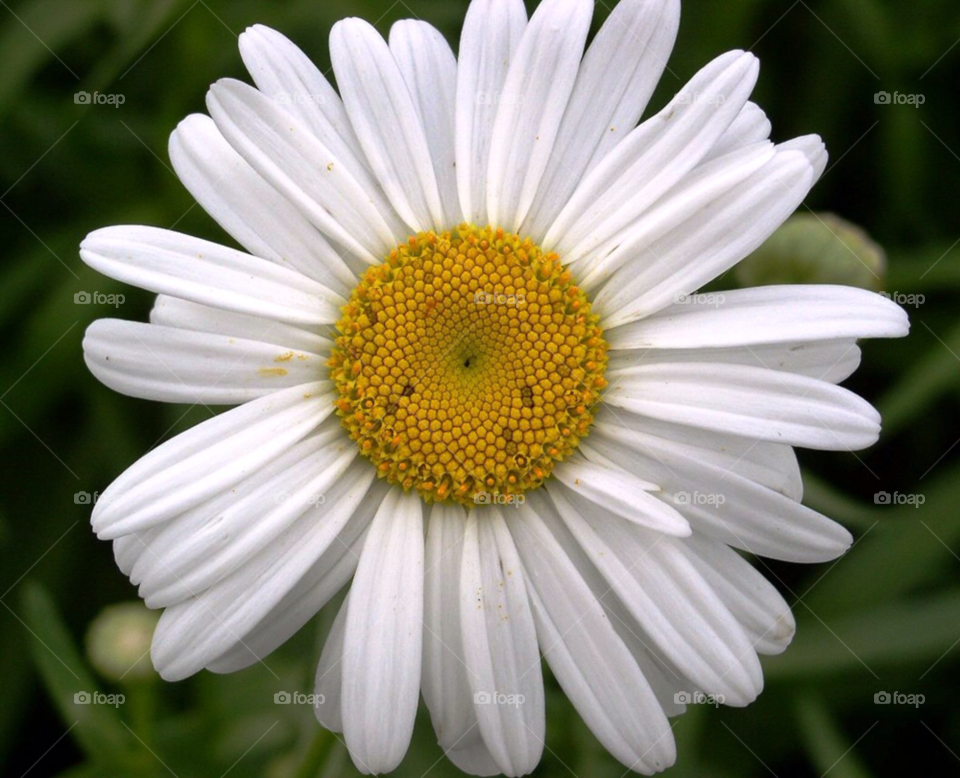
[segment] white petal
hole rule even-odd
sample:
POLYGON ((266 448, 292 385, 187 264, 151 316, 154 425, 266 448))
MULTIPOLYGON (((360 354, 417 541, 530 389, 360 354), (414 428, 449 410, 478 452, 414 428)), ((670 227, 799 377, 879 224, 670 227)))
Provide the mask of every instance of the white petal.
POLYGON ((579 183, 620 140, 636 126, 665 68, 675 40, 680 16, 680 0, 622 0, 617 3, 591 43, 583 59, 574 89, 562 121, 553 152, 523 232, 540 241, 579 183))
POLYGON ((130 467, 108 487, 96 504, 91 521, 99 537, 110 539, 156 525, 196 505, 239 482, 303 438, 332 412, 335 395, 327 392, 327 382, 318 382, 277 392, 228 411, 200 424, 157 447, 130 467))
POLYGON ((129 577, 134 566, 139 558, 144 545, 140 538, 134 535, 128 535, 115 539, 113 542, 114 555, 116 564, 123 574, 129 577))
POLYGON ((424 22, 412 20, 401 20, 391 27, 389 39, 390 49, 419 112, 432 160, 444 216, 438 226, 446 228, 460 223, 463 219, 457 189, 455 134, 455 122, 457 75, 457 60, 445 38, 436 28, 424 22))
POLYGON ((491 139, 487 187, 487 209, 490 222, 513 232, 519 230, 531 206, 553 150, 562 117, 573 89, 590 23, 593 7, 591 0, 543 0, 532 16, 511 62, 500 99, 491 139))
POLYGON ((629 263, 647 261, 651 245, 696 213, 705 208, 759 170, 772 159, 776 149, 772 143, 762 142, 738 149, 711 162, 700 164, 671 189, 657 202, 626 228, 578 261, 578 278, 583 289, 591 291, 599 287, 618 269, 629 263))
POLYGON ((336 533, 358 508, 374 477, 373 469, 366 462, 358 462, 333 486, 330 512, 322 522, 297 522, 241 567, 199 596, 165 609, 154 636, 151 654, 154 665, 166 680, 178 680, 188 677, 222 656, 281 604, 336 539, 336 533))
POLYGON ((796 138, 778 145, 781 150, 795 150, 804 154, 813 168, 815 180, 819 179, 825 170, 828 160, 828 154, 824 143, 818 135, 813 134, 796 138))
POLYGON ((614 274, 595 297, 595 307, 604 312, 603 327, 612 328, 650 315, 683 297, 727 270, 762 244, 786 219, 805 197, 814 180, 813 171, 807 158, 799 151, 778 151, 768 163, 732 189, 692 215, 654 243, 635 261, 627 264, 614 274))
POLYGON ((656 533, 609 518, 593 516, 588 522, 574 504, 552 489, 550 496, 567 526, 628 610, 659 650, 687 677, 707 693, 725 696, 727 704, 742 706, 752 701, 762 688, 762 673, 756 653, 745 633, 710 586, 681 550, 685 541, 656 533))
POLYGON ((425 704, 429 710, 439 744, 449 758, 462 769, 473 774, 489 775, 501 772, 483 742, 474 706, 473 694, 470 687, 461 631, 460 602, 460 584, 463 542, 466 525, 466 512, 460 505, 436 503, 431 507, 426 540, 424 594, 424 634, 422 680, 422 691, 425 704))
POLYGON ((743 107, 734 121, 724 133, 704 159, 704 163, 743 147, 757 143, 768 139, 772 128, 771 123, 762 109, 753 102, 747 102, 743 107))
POLYGON ((207 96, 207 106, 220 131, 237 152, 265 179, 291 202, 322 232, 368 262, 377 263, 385 252, 403 238, 405 233, 398 219, 390 216, 390 206, 384 202, 378 189, 366 180, 362 169, 339 157, 314 135, 306 125, 254 88, 232 79, 223 79, 211 87, 207 96))
MULTIPOLYGON (((392 228, 401 228, 400 220, 370 169, 340 97, 325 76, 297 46, 280 33, 262 25, 254 25, 239 36, 240 54, 258 89, 284 111, 301 122, 357 181, 370 192, 371 201, 392 228)), ((343 254, 346 250, 335 244, 336 252, 343 254)))
POLYGON ((324 75, 301 49, 279 32, 263 25, 253 25, 239 36, 239 49, 245 65, 259 90, 307 126, 320 141, 358 174, 369 176, 362 151, 339 95, 324 75))
MULTIPOLYGON (((157 325, 208 333, 212 333, 250 340, 282 343, 291 349, 329 356, 333 344, 331 340, 297 326, 245 314, 240 314, 194 303, 166 295, 158 295, 150 314, 150 322, 157 325)), ((320 326, 326 331, 330 327, 320 326)))
POLYGON ((561 686, 595 736, 613 756, 632 770, 646 774, 658 772, 673 764, 676 757, 675 743, 667 720, 655 696, 628 649, 611 625, 602 606, 537 513, 542 495, 532 492, 526 503, 511 515, 510 530, 516 542, 528 586, 541 650, 561 686))
MULTIPOLYGON (((676 701, 676 692, 686 690, 690 683, 663 655, 658 652, 584 551, 582 547, 566 526, 551 500, 534 498, 536 511, 586 584, 602 606, 614 630, 628 648, 655 696, 664 713, 669 717, 682 714, 686 707, 676 701)), ((579 500, 579 505, 588 509, 584 515, 589 523, 594 512, 602 509, 583 500, 579 500)), ((544 491, 548 496, 554 488, 548 484, 544 491)))
POLYGON ((757 651, 766 654, 778 654, 783 652, 792 640, 796 627, 795 621, 788 605, 773 585, 742 557, 726 545, 706 537, 693 536, 681 549, 715 590, 720 598, 746 632, 757 651))
POLYGON ((342 713, 346 745, 357 768, 363 772, 377 774, 395 769, 405 754, 411 738, 419 699, 421 668, 424 562, 424 538, 421 500, 418 494, 392 489, 388 493, 372 522, 351 589, 344 638, 342 713))
POLYGON ((238 404, 261 397, 281 389, 308 383, 322 371, 326 360, 315 353, 294 351, 278 344, 114 319, 98 319, 87 329, 83 343, 85 362, 93 374, 110 388, 128 395, 157 401, 196 404, 238 404))
POLYGON ((523 574, 515 546, 503 517, 496 507, 488 507, 474 520, 468 522, 463 543, 463 558, 460 585, 461 624, 468 679, 473 694, 474 708, 484 740, 499 768, 507 776, 519 776, 531 772, 540 760, 545 734, 544 693, 536 634, 523 574))
POLYGON ((854 339, 839 339, 834 340, 718 348, 633 349, 613 351, 607 370, 612 371, 641 364, 707 362, 749 365, 796 373, 832 383, 840 383, 851 375, 860 364, 861 353, 854 339))
MULTIPOLYGON (((782 458, 777 451, 790 452, 787 447, 762 442, 744 458, 731 462, 731 457, 720 454, 705 455, 704 450, 635 429, 596 424, 595 434, 590 435, 590 446, 640 476, 655 480, 663 486, 663 497, 687 518, 696 533, 703 532, 725 543, 758 555, 789 561, 807 563, 827 561, 840 555, 851 545, 852 537, 843 527, 798 502, 798 488, 775 490, 771 478, 763 473, 758 464, 748 461, 758 453, 771 453, 771 464, 782 458)), ((792 466, 796 474, 790 481, 799 481, 799 472, 793 459, 792 466)), ((691 435, 699 432, 690 427, 691 435)))
POLYGON ((824 285, 783 285, 724 291, 712 296, 692 297, 684 302, 672 305, 642 320, 604 332, 612 348, 710 348, 820 340, 871 337, 902 337, 909 332, 909 323, 906 313, 892 301, 876 293, 851 287, 824 285))
POLYGON ((353 577, 369 524, 385 493, 384 483, 375 483, 368 491, 342 531, 297 584, 284 596, 282 600, 231 648, 205 666, 210 672, 231 673, 254 664, 271 653, 290 638, 327 604, 330 600, 353 577))
POLYGON ((879 436, 880 416, 869 404, 848 390, 809 377, 751 366, 715 363, 644 364, 608 374, 611 386, 604 396, 605 402, 649 417, 725 433, 797 446, 827 450, 856 450, 873 445, 879 436))
MULTIPOLYGON (((797 502, 801 502, 803 489, 800 468, 793 448, 781 444, 752 440, 647 418, 607 406, 599 409, 595 418, 596 429, 604 435, 609 436, 636 452, 656 459, 661 450, 677 451, 684 456, 694 458, 772 489, 797 502)), ((591 438, 583 443, 585 455, 592 459, 596 440, 591 438)), ((611 458, 622 468, 632 470, 616 455, 611 458)))
POLYGON ((371 167, 399 215, 413 231, 443 228, 443 210, 423 123, 414 102, 387 44, 372 25, 360 19, 345 19, 334 25, 330 37, 330 56, 347 112, 371 167))
POLYGON ((459 195, 465 221, 477 224, 487 224, 487 174, 490 145, 494 123, 508 69, 526 26, 526 11, 522 0, 473 0, 468 7, 461 34, 457 75, 456 108, 456 170, 459 195))
POLYGON ((581 457, 575 457, 556 466, 552 475, 572 491, 627 520, 656 531, 681 537, 689 536, 691 532, 689 524, 677 511, 648 492, 657 492, 661 489, 654 484, 643 481, 624 471, 604 466, 581 457))
POLYGON ((141 288, 240 313, 252 314, 295 324, 314 325, 335 323, 339 318, 344 299, 330 289, 296 272, 239 251, 168 230, 142 226, 114 226, 97 230, 89 234, 81 244, 81 257, 89 265, 105 275, 141 288))
POLYGON ((228 233, 253 254, 291 268, 345 295, 356 284, 356 278, 341 257, 314 227, 292 204, 265 181, 227 142, 209 117, 195 114, 184 119, 170 136, 169 153, 174 170, 197 201, 228 233))
POLYGON ((343 476, 356 454, 356 446, 346 440, 335 419, 323 432, 304 441, 295 448, 296 458, 281 472, 270 478, 257 479, 251 490, 215 510, 202 506, 169 523, 151 543, 151 550, 162 562, 141 577, 139 594, 150 608, 164 607, 200 593, 224 578, 259 552, 295 522, 325 522, 333 535, 340 533, 335 520, 327 521, 327 516, 335 514, 325 501, 335 482, 343 476))
POLYGON ((470 775, 479 776, 486 776, 499 775, 500 771, 479 734, 476 727, 470 734, 465 736, 458 742, 456 747, 444 751, 444 756, 448 759, 460 770, 470 775))
MULTIPOLYGON (((135 585, 139 584, 138 570, 143 566, 145 560, 151 556, 151 545, 166 524, 162 524, 120 537, 114 541, 115 546, 122 541, 133 541, 126 547, 126 555, 125 564, 129 565, 130 569, 127 575, 131 583, 135 585)), ((273 461, 279 461, 283 459, 282 455, 273 461)))
POLYGON ((547 233, 543 246, 561 254, 567 262, 574 262, 623 230, 699 163, 733 120, 747 99, 756 81, 759 67, 755 56, 734 50, 719 57, 701 70, 660 113, 644 122, 608 154, 580 184, 547 233))
POLYGON ((344 641, 346 629, 346 618, 349 606, 349 592, 340 607, 323 647, 315 675, 314 692, 317 696, 315 707, 315 715, 319 723, 325 728, 334 732, 343 732, 342 704, 344 641))
MULTIPOLYGON (((249 474, 237 483, 199 504, 154 527, 134 533, 143 548, 130 573, 131 582, 139 586, 146 578, 155 578, 177 561, 175 555, 189 548, 193 533, 208 519, 246 499, 265 483, 279 476, 297 463, 304 452, 316 448, 317 444, 329 438, 329 428, 337 422, 331 418, 305 438, 281 453, 254 472, 249 474)), ((170 599, 164 606, 185 600, 198 593, 184 586, 179 597, 170 599)))

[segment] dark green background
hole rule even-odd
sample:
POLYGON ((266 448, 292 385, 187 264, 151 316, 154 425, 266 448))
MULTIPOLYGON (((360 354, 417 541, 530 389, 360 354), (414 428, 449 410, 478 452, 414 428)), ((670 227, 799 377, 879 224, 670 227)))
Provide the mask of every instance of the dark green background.
MULTIPOLYGON (((0 763, 4 775, 49 775, 163 775, 204 776, 351 774, 342 745, 318 729, 307 706, 274 706, 273 693, 281 689, 310 691, 326 613, 268 660, 279 681, 260 665, 228 678, 203 674, 183 683, 125 690, 131 702, 119 709, 72 705, 77 688, 118 691, 108 680, 90 677, 82 647, 87 624, 107 605, 136 597, 114 564, 110 546, 95 539, 88 526, 89 506, 75 504, 75 492, 98 492, 152 445, 208 417, 208 410, 153 404, 116 395, 94 381, 83 365, 80 342, 87 324, 102 315, 144 320, 151 296, 99 277, 80 263, 76 246, 89 230, 116 223, 144 223, 225 240, 167 167, 166 137, 184 115, 203 110, 206 86, 222 76, 245 78, 235 36, 257 21, 282 30, 327 69, 326 39, 333 21, 350 14, 365 17, 385 33, 393 20, 414 15, 435 24, 456 42, 465 0, 196 0, 5 0, 0 5, 0 219, 4 235, 0 275, 0 458, 0 763), (124 94, 123 107, 74 105, 73 95, 80 90, 124 94), (73 303, 80 290, 126 294, 122 308, 73 303)), ((777 141, 813 131, 825 137, 833 165, 807 201, 813 210, 835 212, 865 227, 889 252, 885 291, 924 295, 924 304, 910 308, 913 332, 908 339, 865 343, 863 366, 848 384, 880 407, 886 426, 879 445, 857 455, 800 453, 808 483, 806 503, 843 521, 859 539, 850 554, 832 567, 761 564, 795 608, 799 635, 785 655, 764 660, 768 690, 747 710, 696 708, 676 722, 680 776, 883 776, 916 774, 950 775, 960 772, 960 708, 956 705, 960 654, 960 446, 956 447, 960 368, 958 176, 960 169, 957 90, 960 74, 960 10, 954 0, 914 3, 874 0, 687 0, 677 45, 654 108, 710 58, 730 48, 752 48, 763 64, 755 99, 771 116, 777 141), (878 490, 924 495, 923 508, 874 505, 878 490), (873 704, 881 690, 926 695, 920 708, 873 704), (874 92, 924 94, 924 106, 875 105, 874 92)), ((538 775, 619 776, 624 770, 604 753, 551 681, 548 687, 548 740, 538 775)), ((410 752, 397 775, 457 775, 438 750, 428 720, 422 715, 410 752)), ((600 2, 597 23, 609 12, 600 2)))

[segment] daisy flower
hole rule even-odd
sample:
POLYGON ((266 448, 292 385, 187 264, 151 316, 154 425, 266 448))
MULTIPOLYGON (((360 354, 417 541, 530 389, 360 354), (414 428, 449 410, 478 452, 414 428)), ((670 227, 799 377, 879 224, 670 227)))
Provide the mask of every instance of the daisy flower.
POLYGON ((816 135, 774 144, 765 113, 750 100, 759 62, 743 50, 722 54, 699 71, 662 110, 642 118, 675 40, 678 0, 622 0, 587 47, 593 0, 543 0, 528 21, 522 0, 472 0, 456 56, 438 30, 419 20, 398 21, 385 41, 367 21, 343 19, 331 31, 330 50, 338 91, 294 44, 274 30, 253 26, 239 40, 254 86, 224 78, 209 89, 206 114, 187 117, 170 137, 170 158, 185 187, 243 250, 148 226, 107 226, 84 239, 80 256, 99 272, 158 294, 149 323, 102 319, 88 329, 83 346, 88 367, 106 386, 135 398, 232 407, 146 453, 102 494, 91 521, 149 607, 162 609, 151 659, 165 679, 236 671, 262 661, 349 584, 318 664, 316 713, 321 725, 342 734, 357 768, 373 774, 395 769, 408 749, 421 692, 447 757, 467 773, 521 775, 535 769, 544 747, 545 711, 541 657, 597 739, 627 768, 649 775, 674 764, 676 751, 669 720, 700 694, 743 707, 762 691, 760 655, 783 652, 795 630, 788 604, 739 552, 796 562, 833 560, 852 542, 846 529, 801 504, 802 485, 794 447, 853 451, 877 441, 880 418, 870 405, 839 385, 859 365, 858 337, 903 337, 909 326, 902 310, 876 293, 836 286, 775 286, 708 294, 697 291, 754 250, 796 209, 825 168, 826 151, 816 135))

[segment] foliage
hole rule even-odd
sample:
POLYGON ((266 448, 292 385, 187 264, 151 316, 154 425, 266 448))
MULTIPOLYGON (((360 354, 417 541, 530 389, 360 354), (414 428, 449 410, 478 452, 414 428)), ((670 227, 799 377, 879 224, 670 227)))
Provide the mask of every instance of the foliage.
MULTIPOLYGON (((350 14, 367 18, 385 32, 394 20, 412 15, 433 22, 454 42, 467 2, 446 0, 9 0, 0 10, 0 210, 6 248, 0 264, 0 318, 4 359, 0 365, 0 605, 3 703, 0 707, 0 760, 5 772, 68 776, 133 775, 333 776, 355 774, 339 739, 318 729, 308 706, 273 704, 277 690, 311 691, 313 671, 330 617, 327 611, 263 663, 228 678, 205 673, 181 684, 99 679, 81 652, 86 627, 104 607, 136 596, 113 562, 111 548, 89 532, 90 500, 145 450, 211 415, 207 408, 163 406, 119 396, 99 385, 84 367, 80 343, 87 324, 105 315, 144 320, 150 296, 98 276, 79 261, 76 247, 88 231, 110 224, 143 222, 223 241, 217 227, 192 201, 168 166, 165 138, 183 116, 204 110, 206 86, 222 76, 244 78, 235 35, 257 21, 284 31, 327 69, 326 37, 334 20, 350 14), (74 693, 95 690, 130 700, 119 707, 74 704, 74 693), (122 307, 74 303, 79 292, 125 295, 122 307), (75 103, 79 91, 124 96, 122 105, 75 103)), ((960 716, 949 692, 960 677, 960 518, 960 446, 956 446, 960 388, 960 323, 955 319, 960 287, 956 178, 960 165, 956 89, 960 68, 960 12, 949 0, 910 4, 887 0, 802 0, 794 5, 753 0, 686 0, 678 45, 654 102, 656 108, 707 59, 729 48, 752 48, 764 64, 755 97, 772 119, 776 140, 817 131, 831 152, 831 166, 807 203, 862 226, 887 254, 886 274, 876 286, 911 302, 912 335, 903 341, 865 343, 862 368, 849 384, 879 407, 887 425, 880 443, 870 451, 850 455, 801 453, 809 504, 847 524, 859 541, 839 563, 813 568, 758 562, 794 605, 798 623, 796 642, 783 656, 764 659, 768 690, 747 710, 698 707, 675 722, 680 756, 674 776, 846 775, 860 777, 911 773, 918 750, 927 754, 930 774, 953 774, 960 747, 960 716), (874 704, 875 693, 924 694, 923 706, 874 704), (924 94, 923 106, 875 103, 874 93, 924 94), (878 492, 924 495, 923 506, 875 503, 878 492)), ((548 685, 548 741, 538 775, 620 776, 624 771, 602 750, 551 680, 548 685)), ((400 776, 457 775, 439 751, 424 712, 400 776)), ((600 0, 597 22, 609 11, 600 0)))

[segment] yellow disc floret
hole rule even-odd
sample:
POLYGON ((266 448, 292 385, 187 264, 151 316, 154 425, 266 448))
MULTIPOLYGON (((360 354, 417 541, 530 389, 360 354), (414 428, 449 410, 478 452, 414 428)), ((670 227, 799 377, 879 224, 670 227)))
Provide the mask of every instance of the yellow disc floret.
POLYGON ((421 233, 391 252, 383 263, 369 269, 353 292, 338 326, 340 334, 329 364, 340 397, 336 405, 344 427, 384 478, 431 501, 450 500, 466 504, 506 501, 544 482, 556 463, 571 455, 593 421, 591 410, 605 385, 606 343, 589 301, 555 254, 545 253, 533 242, 497 229, 463 225, 451 231, 421 233))

